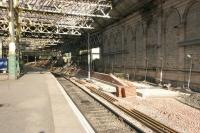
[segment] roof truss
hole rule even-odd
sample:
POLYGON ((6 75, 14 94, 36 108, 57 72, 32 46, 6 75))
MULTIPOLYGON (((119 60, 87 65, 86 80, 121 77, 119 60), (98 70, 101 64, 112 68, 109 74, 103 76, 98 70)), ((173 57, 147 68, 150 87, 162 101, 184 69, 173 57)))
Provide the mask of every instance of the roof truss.
MULTIPOLYGON (((94 21, 93 18, 106 18, 104 19, 110 18, 109 13, 112 8, 112 2, 109 0, 19 0, 19 6, 16 10, 16 14, 18 14, 18 21, 20 25, 18 27, 22 37, 26 37, 26 36, 31 34, 32 36, 39 35, 47 36, 74 35, 81 35, 82 31, 94 29, 93 25, 94 21)), ((8 36, 8 25, 9 21, 8 14, 8 4, 9 6, 8 0, 0 0, 0 30, 3 34, 1 35, 8 36)), ((17 24, 16 25, 17 28, 17 24)))

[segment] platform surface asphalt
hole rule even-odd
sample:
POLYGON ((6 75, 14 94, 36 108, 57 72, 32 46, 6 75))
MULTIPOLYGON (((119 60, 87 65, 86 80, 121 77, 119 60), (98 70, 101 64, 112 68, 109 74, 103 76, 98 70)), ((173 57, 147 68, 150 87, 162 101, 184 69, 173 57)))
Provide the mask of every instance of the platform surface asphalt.
POLYGON ((19 80, 13 81, 0 81, 0 132, 3 133, 84 133, 85 131, 78 118, 73 111, 69 104, 64 97, 55 79, 51 73, 45 72, 32 72, 24 75, 19 80))

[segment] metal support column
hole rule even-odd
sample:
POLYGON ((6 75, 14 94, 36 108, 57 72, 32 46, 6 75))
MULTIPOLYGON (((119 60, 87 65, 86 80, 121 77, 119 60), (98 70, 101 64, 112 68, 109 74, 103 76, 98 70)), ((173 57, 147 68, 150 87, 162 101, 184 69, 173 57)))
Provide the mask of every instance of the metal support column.
POLYGON ((9 60, 8 67, 9 75, 9 79, 14 79, 18 78, 16 76, 16 50, 15 37, 15 33, 14 20, 15 22, 14 17, 14 4, 13 0, 9 0, 9 32, 10 36, 9 51, 9 60))
POLYGON ((20 49, 19 44, 20 46, 19 42, 20 36, 20 31, 21 33, 20 29, 19 16, 19 11, 20 13, 19 8, 19 0, 14 0, 14 7, 15 13, 16 17, 15 15, 16 29, 16 62, 17 68, 16 73, 17 71, 17 76, 21 75, 20 74, 20 66, 21 68, 20 63, 21 58, 20 55, 21 57, 20 52, 21 52, 20 49))
POLYGON ((37 62, 37 58, 35 54, 35 65, 37 62))
POLYGON ((26 58, 27 56, 27 62, 26 63, 30 62, 29 61, 29 56, 27 54, 26 58))
POLYGON ((0 58, 4 57, 3 56, 2 53, 3 45, 1 37, 0 40, 0 58))
POLYGON ((91 78, 91 64, 90 66, 91 62, 91 55, 90 51, 91 53, 90 48, 90 33, 88 33, 88 80, 92 79, 91 78))

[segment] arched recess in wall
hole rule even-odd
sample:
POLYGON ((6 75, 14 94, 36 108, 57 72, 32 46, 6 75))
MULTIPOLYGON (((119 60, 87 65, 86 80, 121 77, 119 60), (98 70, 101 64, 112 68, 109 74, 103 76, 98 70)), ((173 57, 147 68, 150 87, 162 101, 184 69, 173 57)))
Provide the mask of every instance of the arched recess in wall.
MULTIPOLYGON (((105 33, 103 37, 103 55, 104 53, 103 58, 104 66, 106 67, 107 66, 109 61, 108 60, 108 46, 109 44, 108 33, 105 33)), ((104 67, 104 69, 105 69, 105 68, 104 67)))
POLYGON ((136 67, 139 68, 144 68, 145 66, 145 55, 146 57, 145 52, 146 48, 145 47, 144 42, 143 38, 144 40, 144 31, 142 22, 139 22, 136 27, 136 67))
POLYGON ((189 40, 200 39, 200 1, 192 1, 186 9, 184 18, 185 22, 185 36, 186 40, 189 40))
POLYGON ((120 30, 116 30, 114 34, 114 44, 116 49, 114 50, 116 51, 121 50, 121 31, 120 30))
POLYGON ((164 42, 165 40, 164 51, 165 51, 164 54, 165 60, 164 67, 167 69, 177 69, 178 64, 177 63, 179 54, 178 56, 178 29, 177 29, 181 22, 181 18, 179 13, 177 9, 173 8, 171 8, 168 13, 165 14, 165 29, 164 36, 165 34, 164 42))
POLYGON ((126 37, 125 35, 126 41, 126 49, 125 47, 127 54, 128 54, 126 60, 127 58, 127 66, 129 67, 133 67, 135 62, 136 54, 136 42, 134 41, 136 41, 135 37, 136 39, 136 34, 135 27, 129 25, 128 27, 127 25, 126 33, 126 37))
POLYGON ((114 33, 115 32, 111 31, 108 39, 109 40, 108 49, 108 64, 110 68, 112 64, 111 61, 111 54, 109 53, 112 53, 112 45, 114 45, 114 33))
POLYGON ((112 51, 111 49, 112 53, 111 57, 112 59, 112 63, 113 65, 114 63, 115 67, 117 62, 115 53, 116 53, 118 45, 117 34, 117 33, 115 30, 113 33, 113 38, 112 49, 111 47, 112 51))
POLYGON ((104 53, 107 53, 108 47, 108 33, 105 33, 103 36, 103 49, 104 53))
POLYGON ((155 68, 157 65, 157 58, 158 60, 157 55, 158 51, 157 50, 158 34, 158 21, 155 17, 148 26, 147 29, 147 41, 146 48, 148 64, 149 68, 155 68))
MULTIPOLYGON (((185 22, 185 40, 188 41, 187 45, 185 47, 185 57, 186 57, 187 54, 191 54, 193 59, 193 70, 196 69, 194 70, 200 71, 199 69, 200 67, 200 48, 200 1, 191 1, 186 9, 184 18, 185 22)), ((185 58, 185 64, 185 69, 188 69, 190 66, 190 60, 189 58, 185 58)))
MULTIPOLYGON (((129 50, 129 47, 128 42, 129 44, 128 40, 129 42, 129 38, 130 34, 129 36, 129 30, 128 30, 130 27, 130 25, 127 25, 125 28, 124 37, 124 41, 123 39, 124 43, 122 44, 124 44, 123 49, 123 53, 126 53, 124 52, 129 50)), ((130 61, 129 58, 130 58, 129 54, 124 54, 123 57, 123 62, 125 67, 129 66, 130 62, 129 64, 130 61)))
POLYGON ((122 58, 121 54, 118 54, 119 51, 122 50, 121 43, 122 45, 121 31, 117 29, 115 32, 114 43, 115 50, 114 51, 113 57, 115 66, 120 66, 122 63, 122 58))

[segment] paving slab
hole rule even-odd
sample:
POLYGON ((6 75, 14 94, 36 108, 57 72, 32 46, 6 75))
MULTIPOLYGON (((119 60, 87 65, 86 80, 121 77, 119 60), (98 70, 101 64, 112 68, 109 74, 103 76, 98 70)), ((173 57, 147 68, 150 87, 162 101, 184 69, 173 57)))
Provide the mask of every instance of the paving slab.
POLYGON ((137 89, 136 91, 138 96, 145 97, 176 97, 180 95, 180 93, 178 92, 168 90, 162 89, 137 89))
POLYGON ((138 82, 132 82, 133 85, 137 87, 136 92, 137 92, 137 96, 144 97, 175 97, 180 96, 181 92, 177 91, 173 91, 164 89, 158 86, 153 86, 146 83, 138 82))

